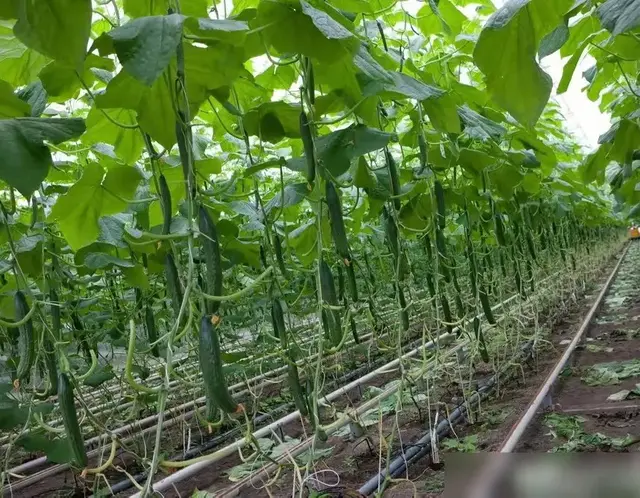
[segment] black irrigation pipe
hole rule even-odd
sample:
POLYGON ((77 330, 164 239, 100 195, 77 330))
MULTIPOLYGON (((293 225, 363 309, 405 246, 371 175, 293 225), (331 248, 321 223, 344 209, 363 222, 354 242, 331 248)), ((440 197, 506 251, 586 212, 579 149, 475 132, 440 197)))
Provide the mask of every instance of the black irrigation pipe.
MULTIPOLYGON (((408 466, 414 463, 431 452, 432 431, 428 431, 416 442, 405 446, 398 456, 382 471, 367 481, 358 491, 364 496, 368 496, 381 489, 387 478, 395 478, 404 473, 408 466)), ((440 421, 436 427, 437 439, 443 438, 450 434, 453 426, 464 418, 469 406, 477 403, 487 396, 504 373, 510 366, 497 372, 492 376, 464 402, 459 405, 450 413, 449 417, 440 421)), ((522 348, 523 361, 526 361, 532 357, 533 347, 535 340, 529 340, 522 348)))

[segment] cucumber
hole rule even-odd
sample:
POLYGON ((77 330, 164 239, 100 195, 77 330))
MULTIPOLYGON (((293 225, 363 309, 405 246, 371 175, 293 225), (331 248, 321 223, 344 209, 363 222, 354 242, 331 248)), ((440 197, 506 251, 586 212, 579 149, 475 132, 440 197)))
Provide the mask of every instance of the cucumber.
MULTIPOLYGON (((201 205, 199 209, 199 229, 203 236, 202 241, 201 249, 203 253, 206 267, 206 273, 205 278, 207 289, 207 293, 214 296, 221 296, 222 292, 223 274, 222 275, 221 256, 218 235, 216 227, 206 208, 201 205)), ((220 302, 214 301, 207 301, 206 305, 207 313, 212 314, 216 314, 220 306, 220 302)))
POLYGON ((84 444, 84 440, 79 425, 75 406, 73 386, 72 386, 68 377, 64 372, 60 372, 58 379, 58 399, 66 435, 72 454, 74 463, 83 469, 87 466, 88 460, 84 444))
POLYGON ((495 210, 494 216, 494 220, 496 239, 500 246, 506 246, 506 243, 504 231, 504 227, 501 215, 495 210))
POLYGON ((495 326, 496 323, 487 294, 482 285, 480 285, 478 291, 479 296, 484 313, 488 323, 495 326))
MULTIPOLYGON (((332 306, 338 306, 338 303, 333 276, 330 268, 324 260, 320 261, 320 281, 323 301, 332 306)), ((328 333, 332 346, 337 346, 340 342, 342 338, 342 329, 340 316, 337 310, 327 310, 327 322, 328 330, 324 330, 328 333)))
POLYGON ((477 316, 473 318, 473 323, 474 333, 476 338, 479 342, 480 350, 480 354, 482 359, 485 363, 489 363, 490 361, 483 332, 481 326, 479 318, 477 316))
POLYGON ((439 180, 435 180, 434 185, 434 194, 436 201, 436 205, 437 209, 436 211, 437 225, 440 230, 444 230, 446 223, 445 201, 444 192, 443 186, 439 180))
POLYGON ((421 171, 422 172, 427 169, 428 163, 428 152, 427 145, 424 134, 422 128, 418 136, 419 156, 421 171))
POLYGON ((352 301, 357 302, 359 297, 358 294, 357 282, 353 262, 352 260, 349 265, 346 266, 347 279, 349 286, 352 301))
POLYGON ((162 234, 169 234, 172 218, 172 201, 170 191, 166 180, 163 174, 161 174, 158 181, 159 185, 161 206, 163 214, 163 225, 162 234))
POLYGON ((450 271, 448 265, 448 260, 447 256, 446 243, 443 232, 438 228, 436 228, 436 243, 437 255, 439 262, 438 268, 440 273, 446 282, 449 283, 451 282, 451 278, 450 271))
POLYGON ((308 184, 312 185, 314 183, 316 175, 316 167, 312 134, 308 119, 306 113, 302 110, 299 117, 299 121, 300 133, 303 144, 304 152, 307 165, 306 177, 308 184))
POLYGON ((400 316, 403 330, 406 331, 408 330, 410 325, 408 311, 406 308, 407 306, 405 296, 402 288, 398 285, 398 299, 400 308, 400 316))
POLYGON ((156 330, 155 319, 151 307, 147 304, 145 307, 145 325, 149 344, 154 344, 152 347, 151 348, 152 353, 154 357, 159 357, 159 345, 154 343, 158 340, 157 328, 156 330))
POLYGON ((204 383, 206 398, 217 406, 226 413, 233 413, 237 411, 238 405, 229 392, 226 381, 224 377, 219 338, 217 328, 211 322, 210 316, 203 316, 201 320, 199 335, 199 361, 204 383))
POLYGON ((174 314, 177 318, 179 314, 183 298, 182 288, 173 256, 170 252, 167 252, 165 256, 165 276, 167 284, 167 294, 171 301, 174 314))
POLYGON ((274 251, 277 263, 283 275, 283 276, 287 276, 287 270, 284 261, 282 249, 281 240, 277 233, 274 232, 274 251))
POLYGON ((400 194, 399 178, 396 164, 391 154, 387 148, 385 148, 384 151, 390 179, 392 194, 394 197, 393 202, 396 210, 401 210, 401 202, 399 198, 395 197, 400 194))
POLYGON ((446 324, 446 326, 448 333, 452 333, 453 329, 452 322, 453 324, 453 319, 448 300, 445 293, 441 293, 440 297, 441 305, 446 324))
POLYGON ((339 264, 337 267, 338 275, 338 299, 339 301, 343 301, 344 297, 345 286, 344 273, 342 269, 342 265, 339 264))
POLYGON ((306 74, 307 78, 306 83, 307 88, 306 89, 309 102, 312 106, 315 102, 315 81, 314 74, 313 65, 311 61, 308 57, 304 57, 304 61, 306 68, 306 74))
POLYGON ((351 259, 345 228, 340 199, 338 193, 332 182, 329 179, 326 183, 326 200, 328 208, 332 237, 338 254, 342 259, 347 260, 351 259))
MULTIPOLYGON (((18 328, 18 347, 19 361, 16 373, 16 379, 21 382, 28 377, 34 362, 36 353, 35 348, 35 334, 32 320, 30 319, 18 328)), ((19 289, 14 296, 14 302, 16 321, 22 320, 29 312, 29 307, 23 293, 19 289)))
MULTIPOLYGON (((360 344, 360 340, 355 320, 353 316, 350 316, 350 326, 352 334, 353 339, 355 344, 360 344)), ((346 303, 345 301, 345 305, 346 307, 346 303)))

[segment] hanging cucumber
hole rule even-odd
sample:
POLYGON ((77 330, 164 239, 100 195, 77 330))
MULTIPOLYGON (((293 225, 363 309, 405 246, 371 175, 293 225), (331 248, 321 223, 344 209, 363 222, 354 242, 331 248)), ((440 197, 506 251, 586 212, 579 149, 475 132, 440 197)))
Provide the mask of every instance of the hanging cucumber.
POLYGON ((281 240, 277 233, 274 232, 274 251, 277 263, 284 277, 286 277, 288 273, 284 262, 281 240))
POLYGON ((307 95, 310 103, 312 106, 315 102, 315 82, 313 66, 311 60, 307 57, 304 58, 304 63, 306 70, 306 85, 307 95))
POLYGON ((306 114, 303 109, 300 114, 299 121, 300 133, 303 144, 304 153, 307 165, 306 177, 309 185, 313 185, 316 175, 316 168, 313 139, 308 119, 306 114))
POLYGON ((75 464, 82 468, 87 466, 88 460, 84 444, 84 440, 79 425, 76 411, 73 388, 67 375, 63 372, 60 372, 58 380, 58 399, 66 436, 69 442, 75 464))
POLYGON ((154 357, 159 357, 159 346, 155 343, 158 339, 158 335, 155 323, 155 319, 151 308, 148 303, 145 307, 145 325, 149 344, 154 346, 151 346, 151 350, 154 357))
MULTIPOLYGON (((331 306, 338 306, 338 303, 333 276, 330 268, 324 260, 320 261, 320 281, 323 301, 331 306)), ((332 346, 336 346, 341 342, 342 336, 342 329, 340 316, 337 310, 327 310, 327 322, 328 330, 325 330, 330 339, 332 346)))
POLYGON ((55 395, 58 391, 58 374, 55 344, 51 340, 52 336, 56 342, 59 340, 61 331, 61 321, 59 304, 59 299, 56 291, 52 287, 49 292, 51 316, 52 320, 51 334, 45 331, 43 339, 44 356, 49 382, 49 387, 47 391, 47 396, 55 395))
POLYGON ((345 262, 347 266, 351 258, 345 228, 340 199, 337 190, 331 181, 327 179, 326 186, 326 200, 328 208, 331 231, 332 236, 337 253, 345 262))
POLYGON ((350 292, 352 301, 357 302, 359 297, 358 294, 358 290, 353 261, 351 261, 349 265, 346 266, 347 277, 347 281, 349 285, 350 292))
MULTIPOLYGON (((206 267, 206 277, 207 293, 214 296, 221 296, 223 279, 219 241, 216 226, 208 212, 204 206, 200 206, 199 211, 199 229, 202 235, 202 250, 206 267)), ((214 301, 207 301, 206 308, 208 314, 217 314, 220 306, 220 302, 214 301)))
POLYGON ((445 201, 444 192, 443 186, 439 180, 435 180, 434 185, 434 194, 436 201, 436 213, 437 225, 440 230, 444 230, 446 223, 445 201))
MULTIPOLYGON (((359 334, 358 333, 356 323, 354 317, 350 314, 349 321, 353 339, 355 344, 360 344, 359 334)), ((345 298, 344 306, 347 307, 347 303, 345 298)))
POLYGON ((458 318, 463 318, 466 314, 462 300, 461 295, 461 290, 458 283, 456 273, 454 269, 451 269, 451 273, 453 285, 454 286, 455 294, 454 298, 456 302, 456 307, 458 314, 458 318))
POLYGON ((158 182, 159 184, 161 206, 163 214, 163 227, 162 234, 169 234, 172 218, 172 201, 170 191, 166 180, 163 174, 160 174, 158 182))
POLYGON ((167 284, 167 294, 171 301, 174 314, 177 318, 179 314, 183 298, 182 288, 173 256, 170 252, 167 252, 165 256, 165 276, 167 284))
POLYGON ((199 335, 199 361, 204 383, 206 397, 217 406, 226 413, 233 413, 237 411, 240 405, 237 404, 229 392, 226 381, 224 377, 219 338, 217 327, 212 324, 210 316, 203 316, 201 320, 199 335))
POLYGON ((479 298, 486 318, 488 323, 495 326, 496 323, 491 306, 489 302, 489 299, 482 285, 480 285, 478 291, 479 298))
POLYGON ((453 319, 448 300, 444 292, 441 292, 440 296, 440 300, 445 322, 446 322, 446 328, 448 333, 452 333, 453 329, 452 322, 453 324, 453 319))
POLYGON ((446 282, 449 283, 451 282, 451 278, 450 271, 448 265, 448 260, 447 256, 446 243, 443 232, 438 228, 436 228, 436 243, 437 255, 439 263, 438 268, 440 273, 446 282))
MULTIPOLYGON (((28 378, 35 359, 35 342, 33 322, 31 318, 18 328, 18 346, 19 362, 17 367, 16 376, 17 381, 20 382, 28 378)), ((14 303, 16 322, 25 318, 29 312, 29 307, 23 293, 18 290, 14 296, 14 303)))
POLYGON ((376 282, 375 276, 370 265, 370 264, 368 256, 368 252, 365 250, 363 253, 365 264, 371 285, 375 286, 376 282))
POLYGON ((399 210, 401 209, 401 200, 396 196, 400 196, 400 188, 398 172, 396 163, 391 154, 387 148, 385 148, 384 151, 390 179, 392 194, 394 197, 393 202, 396 209, 399 210))
POLYGON ((264 269, 266 269, 268 266, 264 249, 264 246, 261 244, 259 249, 260 253, 260 259, 264 269))
POLYGON ((337 267, 338 275, 338 300, 341 301, 344 299, 344 293, 345 287, 344 274, 342 269, 342 265, 339 264, 337 267))
POLYGON ((506 243, 504 230, 504 226, 501 214, 496 210, 494 212, 494 223, 496 239, 500 246, 506 246, 506 243))
POLYGON ((403 331, 408 331, 410 325, 409 318, 405 296, 402 288, 398 285, 398 297, 400 309, 400 314, 403 331))
POLYGON ((479 349, 482 360, 486 363, 490 363, 490 358, 487 351, 486 344, 480 322, 480 319, 476 316, 473 321, 474 334, 479 343, 480 348, 479 349))
POLYGON ((420 173, 424 172, 428 166, 428 152, 427 143, 422 128, 418 134, 419 159, 420 163, 420 173))

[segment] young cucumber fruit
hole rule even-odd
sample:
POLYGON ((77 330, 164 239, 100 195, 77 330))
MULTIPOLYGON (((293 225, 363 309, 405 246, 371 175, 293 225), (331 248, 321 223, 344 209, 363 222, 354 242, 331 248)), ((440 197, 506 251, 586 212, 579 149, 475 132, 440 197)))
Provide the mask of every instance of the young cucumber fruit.
POLYGON ((199 360, 205 388, 205 393, 207 400, 214 404, 227 413, 233 413, 237 411, 239 405, 235 401, 230 393, 224 376, 220 345, 217 327, 212 324, 210 316, 203 316, 201 320, 199 335, 199 360))

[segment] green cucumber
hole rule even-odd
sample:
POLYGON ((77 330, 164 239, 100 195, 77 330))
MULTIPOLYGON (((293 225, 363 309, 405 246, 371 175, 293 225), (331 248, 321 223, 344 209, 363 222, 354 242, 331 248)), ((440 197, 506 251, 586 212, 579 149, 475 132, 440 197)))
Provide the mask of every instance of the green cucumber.
POLYGON ((482 360, 486 363, 490 363, 490 358, 487 351, 486 344, 480 322, 479 318, 477 316, 473 318, 473 323, 474 333, 476 338, 479 342, 480 349, 480 353, 482 360))
POLYGON ((288 272, 287 271, 283 256, 281 240, 277 233, 274 232, 274 251, 277 263, 284 277, 286 277, 288 272))
POLYGON ((400 316, 403 330, 406 331, 409 329, 410 325, 409 316, 407 308, 407 304, 403 290, 399 285, 398 288, 398 298, 400 310, 400 316))
MULTIPOLYGON (((320 281, 323 301, 332 306, 339 306, 335 289, 335 284, 331 270, 327 263, 323 260, 320 261, 320 281)), ((328 310, 327 313, 328 336, 330 337, 330 341, 333 346, 337 346, 341 342, 342 336, 342 329, 340 316, 337 310, 328 310)))
POLYGON ((58 378, 58 399, 66 436, 72 453, 74 463, 82 468, 86 468, 88 463, 87 455, 84 444, 84 440, 79 425, 75 406, 74 393, 73 387, 67 375, 62 371, 58 378))
POLYGON ((340 199, 338 193, 332 182, 329 179, 326 183, 326 201, 328 208, 331 232, 336 251, 341 258, 348 261, 351 259, 345 228, 340 199))
POLYGON ((165 274, 167 289, 167 294, 171 301, 174 314, 177 318, 179 314, 183 298, 183 293, 182 288, 173 256, 170 252, 167 252, 165 256, 165 274))
POLYGON ((434 185, 434 194, 436 201, 436 211, 437 225, 440 230, 444 230, 446 223, 445 201, 444 192, 443 186, 439 180, 435 180, 434 185))
POLYGON ((212 324, 209 316, 203 316, 201 320, 199 335, 199 361, 204 383, 206 398, 217 406, 226 413, 233 413, 237 411, 238 405, 233 398, 230 393, 224 376, 220 345, 217 327, 212 324))
POLYGON ((166 180, 163 174, 161 174, 158 181, 159 185, 161 206, 163 214, 163 225, 162 234, 169 234, 172 218, 172 203, 171 194, 166 180))
MULTIPOLYGON (((199 229, 202 235, 202 242, 201 249, 203 253, 206 267, 206 272, 205 279, 207 287, 207 293, 214 296, 221 296, 222 292, 223 276, 222 271, 220 247, 216 226, 204 205, 199 207, 199 229)), ((206 305, 207 313, 212 314, 216 314, 220 306, 220 302, 214 301, 207 301, 206 305)))
POLYGON ((496 321, 493 315, 493 312, 487 294, 482 285, 479 285, 478 293, 483 310, 488 323, 492 325, 496 325, 496 321))
POLYGON ((304 152, 307 165, 306 177, 309 184, 312 185, 315 180, 316 174, 316 164, 315 160, 313 139, 309 122, 306 113, 302 110, 299 117, 299 124, 301 139, 302 139, 304 152))
POLYGON ((352 301, 357 302, 359 297, 358 294, 357 282, 355 274, 354 265, 352 260, 349 265, 346 266, 347 278, 349 286, 352 301))
POLYGON ((401 210, 401 200, 396 196, 400 196, 400 188, 398 172, 396 163, 391 154, 387 148, 385 148, 384 151, 390 179, 392 194, 394 197, 393 202, 396 210, 401 210))
MULTIPOLYGON (((35 333, 31 318, 19 327, 18 346, 19 361, 16 373, 16 380, 22 381, 28 378, 36 356, 35 343, 35 333)), ((25 318, 29 312, 29 307, 23 293, 19 289, 14 296, 14 302, 16 321, 19 321, 25 318)))

